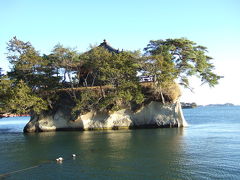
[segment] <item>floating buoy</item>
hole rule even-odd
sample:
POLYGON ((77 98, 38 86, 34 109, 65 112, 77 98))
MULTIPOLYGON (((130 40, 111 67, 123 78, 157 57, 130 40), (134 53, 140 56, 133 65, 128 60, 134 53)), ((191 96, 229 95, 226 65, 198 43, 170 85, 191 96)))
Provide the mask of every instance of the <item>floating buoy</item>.
POLYGON ((72 154, 72 157, 76 157, 76 154, 72 154))
POLYGON ((58 162, 62 162, 64 160, 62 159, 64 158, 60 157, 55 160, 58 162))

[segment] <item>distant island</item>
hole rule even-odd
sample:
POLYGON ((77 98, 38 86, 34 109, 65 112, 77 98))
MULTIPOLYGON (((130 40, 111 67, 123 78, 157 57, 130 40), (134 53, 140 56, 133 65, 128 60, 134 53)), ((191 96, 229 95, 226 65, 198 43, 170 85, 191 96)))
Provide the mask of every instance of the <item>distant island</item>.
POLYGON ((181 105, 183 109, 194 108, 198 107, 196 106, 198 105, 194 102, 190 103, 181 102, 181 105))

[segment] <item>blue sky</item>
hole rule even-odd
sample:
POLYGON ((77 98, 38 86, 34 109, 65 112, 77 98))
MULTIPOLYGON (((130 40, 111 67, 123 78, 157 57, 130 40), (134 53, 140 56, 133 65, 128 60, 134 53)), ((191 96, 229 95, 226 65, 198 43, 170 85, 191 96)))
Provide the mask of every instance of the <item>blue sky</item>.
POLYGON ((207 47, 209 51, 209 55, 213 57, 216 65, 216 72, 226 77, 213 90, 205 86, 201 86, 199 81, 193 79, 192 83, 195 89, 195 94, 183 89, 182 101, 194 101, 200 104, 232 102, 236 104, 240 104, 240 96, 238 97, 240 90, 240 85, 237 84, 240 64, 240 59, 238 53, 240 49, 240 0, 203 0, 199 1, 189 0, 150 0, 146 1, 136 0, 129 1, 125 0, 120 1, 102 0, 101 1, 93 0, 84 1, 80 0, 69 0, 65 1, 57 0, 0 0, 0 66, 7 70, 8 64, 5 57, 6 49, 6 44, 14 35, 24 41, 30 41, 36 49, 43 53, 49 53, 53 47, 58 43, 71 47, 75 47, 81 52, 87 50, 90 44, 100 44, 104 38, 115 48, 131 50, 142 50, 150 40, 185 37, 207 47))

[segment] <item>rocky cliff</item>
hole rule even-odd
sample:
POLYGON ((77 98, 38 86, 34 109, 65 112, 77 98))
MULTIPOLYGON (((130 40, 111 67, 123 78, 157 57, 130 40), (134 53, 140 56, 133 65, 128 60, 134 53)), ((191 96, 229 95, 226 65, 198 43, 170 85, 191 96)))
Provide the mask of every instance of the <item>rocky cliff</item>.
POLYGON ((135 128, 144 128, 167 127, 183 127, 187 125, 182 112, 181 106, 179 102, 163 104, 159 102, 153 101, 140 109, 136 112, 126 109, 119 110, 112 113, 94 112, 93 111, 79 116, 73 119, 70 115, 68 111, 63 107, 56 110, 56 112, 49 114, 34 115, 24 128, 24 132, 42 132, 46 131, 69 130, 89 130, 112 129, 135 128))

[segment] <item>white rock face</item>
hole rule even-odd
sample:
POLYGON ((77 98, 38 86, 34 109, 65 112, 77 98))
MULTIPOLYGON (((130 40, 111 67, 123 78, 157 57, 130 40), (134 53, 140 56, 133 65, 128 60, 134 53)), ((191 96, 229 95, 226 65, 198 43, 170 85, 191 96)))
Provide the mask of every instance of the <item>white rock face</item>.
POLYGON ((69 119, 71 118, 65 114, 59 109, 54 115, 42 116, 36 116, 32 117, 28 124, 25 126, 24 131, 27 132, 50 131, 63 130, 87 130, 110 129, 132 128, 151 127, 183 127, 188 126, 184 118, 182 111, 181 106, 179 102, 164 105, 158 102, 153 101, 135 113, 129 110, 123 109, 110 114, 99 112, 89 112, 83 115, 81 115, 73 121, 69 119))

